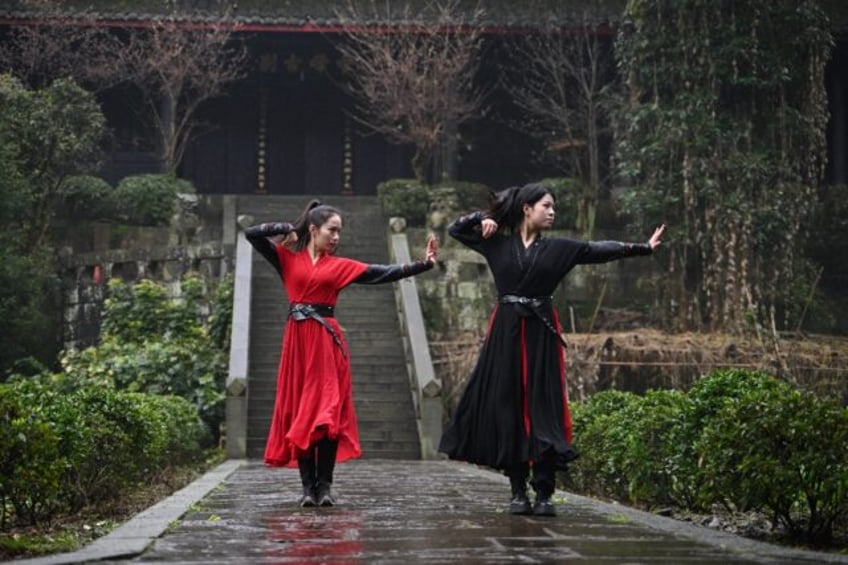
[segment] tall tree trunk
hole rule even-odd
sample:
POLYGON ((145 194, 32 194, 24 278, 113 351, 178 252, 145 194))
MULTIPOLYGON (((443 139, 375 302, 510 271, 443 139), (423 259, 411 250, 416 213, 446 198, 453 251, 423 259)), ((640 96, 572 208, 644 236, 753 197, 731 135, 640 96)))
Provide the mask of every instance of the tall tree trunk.
POLYGON ((178 165, 176 151, 177 147, 176 122, 176 102, 174 97, 169 93, 165 93, 160 103, 161 129, 161 162, 162 172, 170 174, 176 174, 176 170, 178 165))

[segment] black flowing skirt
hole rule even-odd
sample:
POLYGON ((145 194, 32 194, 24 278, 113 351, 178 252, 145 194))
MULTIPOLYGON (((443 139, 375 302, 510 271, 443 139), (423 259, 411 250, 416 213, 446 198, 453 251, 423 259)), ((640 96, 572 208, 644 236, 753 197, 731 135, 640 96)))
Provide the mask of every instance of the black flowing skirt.
MULTIPOLYGON (((565 384, 565 366, 564 351, 558 338, 529 310, 511 305, 500 305, 493 314, 487 339, 481 348, 480 355, 451 421, 442 436, 439 449, 453 459, 474 463, 506 471, 526 462, 546 461, 553 463, 558 470, 567 470, 567 464, 577 458, 578 454, 571 445, 571 426, 565 384)), ((551 312, 554 324, 559 329, 555 315, 551 312)))

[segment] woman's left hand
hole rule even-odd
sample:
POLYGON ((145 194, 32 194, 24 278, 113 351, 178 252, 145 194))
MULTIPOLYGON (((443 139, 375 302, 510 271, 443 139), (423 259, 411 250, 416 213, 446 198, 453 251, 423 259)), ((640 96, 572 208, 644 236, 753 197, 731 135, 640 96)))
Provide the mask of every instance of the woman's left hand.
POLYGON ((665 223, 656 228, 656 229, 651 237, 648 242, 652 250, 657 248, 662 242, 661 239, 666 227, 665 223))
POLYGON ((433 233, 428 236, 427 242, 425 260, 430 263, 435 263, 437 256, 439 243, 438 239, 433 233))

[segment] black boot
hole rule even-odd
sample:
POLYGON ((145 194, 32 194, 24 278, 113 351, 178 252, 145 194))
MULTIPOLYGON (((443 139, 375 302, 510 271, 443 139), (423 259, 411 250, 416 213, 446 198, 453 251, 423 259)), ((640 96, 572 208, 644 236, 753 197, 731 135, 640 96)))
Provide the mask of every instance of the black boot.
POLYGON ((508 472, 512 493, 512 497, 509 508, 509 513, 516 515, 527 515, 532 513, 532 508, 527 495, 527 480, 528 470, 526 464, 508 472))
POLYGON ((315 496, 319 506, 334 506, 336 502, 331 493, 331 487, 333 480, 333 473, 336 461, 336 456, 338 445, 338 441, 329 439, 325 437, 317 445, 317 467, 315 496))
POLYGON ((540 516, 552 517, 556 516, 556 510, 552 498, 555 488, 555 469, 553 465, 548 462, 537 462, 534 469, 532 485, 536 493, 533 509, 533 515, 540 516))
POLYGON ((300 473, 303 489, 303 494, 299 502, 300 507, 314 507, 318 505, 315 489, 316 485, 316 471, 315 450, 314 447, 303 457, 298 459, 298 466, 300 473))

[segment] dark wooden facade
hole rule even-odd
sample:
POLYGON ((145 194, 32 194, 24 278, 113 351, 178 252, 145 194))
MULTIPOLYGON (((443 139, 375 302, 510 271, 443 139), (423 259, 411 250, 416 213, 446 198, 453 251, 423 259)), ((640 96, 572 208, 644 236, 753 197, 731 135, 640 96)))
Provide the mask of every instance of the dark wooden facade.
MULTIPOLYGON (((382 136, 371 134, 350 116, 352 103, 340 84, 342 77, 332 42, 342 23, 335 16, 334 3, 295 0, 283 3, 244 0, 233 10, 251 54, 247 77, 232 85, 227 95, 204 104, 199 119, 209 127, 197 134, 187 150, 178 173, 193 182, 200 193, 275 194, 375 194, 377 183, 390 178, 411 177, 412 147, 394 145, 382 136)), ((532 141, 504 124, 509 121, 502 110, 510 104, 495 91, 487 103, 496 110, 463 127, 457 157, 456 178, 499 188, 556 174, 533 159, 537 148, 532 141)), ((130 91, 109 92, 102 96, 104 112, 113 131, 113 148, 101 175, 113 183, 128 175, 159 170, 152 131, 145 127, 141 100, 130 91)), ((831 118, 828 133, 828 165, 825 184, 848 184, 848 9, 841 0, 819 0, 832 19, 837 41, 827 73, 831 118)), ((555 21, 567 26, 585 6, 578 0, 539 0, 519 9, 509 0, 487 0, 484 25, 490 35, 509 34, 540 21, 555 21)), ((126 25, 143 25, 160 16, 167 5, 139 4, 128 11, 124 3, 107 0, 70 0, 62 5, 70 18, 97 12, 99 24, 119 28, 126 25)), ((605 0, 592 5, 596 24, 610 31, 621 16, 626 0, 605 0)), ((9 0, 0 7, 0 26, 30 21, 32 16, 23 0, 9 0)), ((217 4, 211 0, 193 0, 188 7, 201 23, 217 4)), ((499 60, 490 50, 483 59, 482 74, 497 74, 499 60)), ((477 2, 462 0, 458 3, 473 9, 477 2)))
MULTIPOLYGON (((342 87, 341 61, 332 44, 332 37, 317 33, 272 33, 254 34, 248 40, 251 68, 246 78, 231 86, 227 95, 205 103, 200 114, 201 129, 187 149, 179 174, 193 182, 200 193, 275 194, 375 194, 377 184, 387 179, 413 176, 410 163, 414 148, 400 145, 369 131, 352 116, 353 102, 342 87)), ((545 172, 532 167, 532 146, 520 135, 492 119, 475 121, 466 131, 468 142, 459 148, 458 178, 497 187, 525 181, 545 172)), ((104 111, 115 132, 114 150, 102 173, 105 178, 114 182, 127 174, 158 170, 150 133, 144 131, 143 122, 127 93, 112 93, 104 96, 104 111)))

